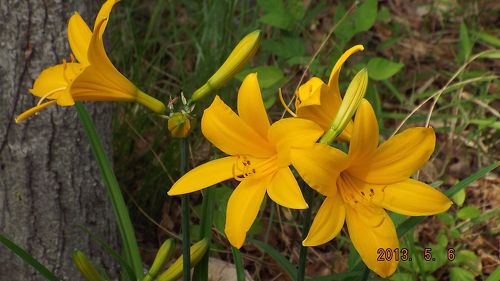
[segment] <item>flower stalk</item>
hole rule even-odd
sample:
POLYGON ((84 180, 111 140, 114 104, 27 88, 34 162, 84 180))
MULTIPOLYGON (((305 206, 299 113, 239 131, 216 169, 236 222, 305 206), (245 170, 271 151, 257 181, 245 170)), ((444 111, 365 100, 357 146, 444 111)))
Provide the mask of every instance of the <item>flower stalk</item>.
MULTIPOLYGON (((181 195, 182 220, 181 224, 182 232, 183 263, 182 264, 183 271, 182 275, 183 277, 183 281, 189 281, 190 279, 190 242, 190 234, 189 230, 190 226, 189 219, 189 194, 181 195)), ((186 139, 182 138, 180 141, 180 171, 183 175, 186 171, 187 158, 186 151, 186 139)))

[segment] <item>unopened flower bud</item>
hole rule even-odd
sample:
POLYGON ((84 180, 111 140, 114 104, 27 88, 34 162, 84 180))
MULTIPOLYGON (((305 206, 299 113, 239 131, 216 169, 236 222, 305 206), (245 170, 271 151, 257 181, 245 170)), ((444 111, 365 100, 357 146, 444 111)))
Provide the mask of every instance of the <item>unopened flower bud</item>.
MULTIPOLYGON (((158 277, 157 281, 173 281, 178 279, 182 275, 183 265, 183 256, 180 256, 167 270, 158 277)), ((190 264, 193 268, 202 258, 208 249, 208 239, 203 239, 191 246, 190 251, 190 264)))
POLYGON ((356 74, 351 82, 341 103, 339 110, 327 132, 326 132, 319 142, 324 143, 331 143, 344 129, 350 121, 355 113, 361 102, 364 97, 366 90, 368 82, 368 74, 366 68, 364 68, 356 74))
POLYGON ((77 250, 73 253, 72 258, 74 263, 77 268, 81 273, 85 280, 90 281, 106 281, 106 277, 105 279, 96 269, 91 262, 81 251, 77 250))
POLYGON ((155 280, 160 270, 161 270, 173 253, 175 249, 173 240, 171 239, 167 239, 162 245, 158 251, 152 265, 150 269, 144 278, 143 281, 150 281, 155 280))
POLYGON ((191 129, 189 117, 187 114, 179 112, 176 112, 178 113, 174 113, 170 118, 169 116, 168 125, 168 129, 171 133, 172 136, 176 138, 183 138, 187 137, 191 129))
POLYGON ((241 70, 246 63, 248 61, 254 56, 260 44, 261 33, 260 30, 256 30, 245 36, 236 46, 223 64, 209 80, 192 95, 192 101, 196 101, 202 98, 214 90, 218 89, 225 85, 231 78, 241 70))

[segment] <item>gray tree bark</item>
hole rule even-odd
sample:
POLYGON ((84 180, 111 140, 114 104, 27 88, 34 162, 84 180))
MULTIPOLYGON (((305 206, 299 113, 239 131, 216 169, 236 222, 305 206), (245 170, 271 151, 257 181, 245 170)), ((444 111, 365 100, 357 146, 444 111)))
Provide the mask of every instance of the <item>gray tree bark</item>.
MULTIPOLYGON (((88 0, 0 0, 0 232, 26 249, 63 280, 83 280, 70 259, 74 249, 80 249, 96 263, 109 272, 115 272, 114 261, 79 226, 83 226, 115 248, 118 240, 114 216, 87 140, 78 120, 75 108, 51 106, 40 113, 16 125, 14 119, 16 115, 36 104, 38 99, 28 92, 34 80, 44 68, 62 62, 63 58, 69 59, 70 52, 66 31, 68 19, 74 11, 79 11, 87 22, 92 24, 101 1, 88 0)), ((17 281, 44 280, 41 276, 6 248, 0 244, 0 280, 17 281)), ((95 121, 106 147, 110 152, 111 128, 111 105, 107 103, 85 104, 95 121)))

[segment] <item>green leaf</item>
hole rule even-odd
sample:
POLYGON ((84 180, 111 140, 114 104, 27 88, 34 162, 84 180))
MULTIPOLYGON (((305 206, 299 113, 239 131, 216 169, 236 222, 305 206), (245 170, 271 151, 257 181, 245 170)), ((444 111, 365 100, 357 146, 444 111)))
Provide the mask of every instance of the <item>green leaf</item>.
MULTIPOLYGON (((334 32, 334 35, 340 39, 343 43, 347 43, 356 33, 356 31, 352 17, 348 16, 339 24, 334 32)), ((347 12, 347 11, 344 6, 340 3, 336 6, 336 11, 334 17, 334 24, 337 24, 347 12)))
POLYGON ((462 180, 449 189, 444 192, 448 197, 451 197, 464 188, 473 182, 477 180, 496 168, 500 165, 500 161, 498 161, 488 166, 481 169, 475 173, 468 177, 462 180))
POLYGON ((0 242, 23 260, 30 265, 43 276, 50 281, 59 281, 60 279, 58 278, 49 270, 35 258, 30 254, 22 248, 4 236, 0 234, 0 242))
POLYGON ((369 77, 375 80, 383 80, 387 79, 391 77, 397 73, 403 68, 404 64, 398 63, 379 57, 371 58, 367 65, 369 77))
POLYGON ((384 23, 389 23, 391 19, 391 16, 389 10, 386 6, 383 6, 379 11, 377 17, 377 21, 380 21, 384 23))
POLYGON ((462 190, 455 194, 451 199, 460 207, 462 206, 465 200, 466 196, 466 194, 465 189, 462 189, 462 190))
POLYGON ((253 239, 248 239, 249 242, 254 244, 266 253, 270 255, 280 266, 289 276, 294 281, 297 275, 297 270, 295 266, 288 261, 289 260, 285 257, 278 251, 271 246, 266 243, 265 242, 253 239))
POLYGON ((457 213, 457 217, 463 220, 476 218, 477 217, 481 214, 481 212, 477 207, 473 206, 467 206, 465 207, 460 209, 457 213))
POLYGON ((474 275, 470 272, 464 269, 457 267, 453 267, 449 269, 450 277, 450 281, 473 281, 475 280, 474 275))
POLYGON ((469 58, 472 50, 473 44, 470 39, 469 37, 467 28, 464 22, 462 21, 460 26, 459 39, 460 44, 459 46, 459 50, 458 57, 459 61, 463 63, 464 62, 469 58))
POLYGON ((104 182, 108 196, 111 201, 122 240, 122 246, 126 255, 126 260, 131 264, 137 279, 142 279, 144 275, 142 262, 137 243, 134 231, 126 205, 117 180, 114 174, 113 170, 100 139, 96 131, 95 126, 86 109, 80 102, 74 103, 81 123, 91 145, 92 151, 96 160, 101 173, 102 178, 104 182))
POLYGON ((500 47, 500 38, 493 36, 485 32, 476 32, 472 31, 471 33, 475 36, 480 40, 488 44, 492 45, 496 47, 500 47))
POLYGON ((500 280, 500 266, 497 266, 497 267, 493 273, 485 280, 487 281, 495 281, 500 280))
POLYGON ((394 281, 414 281, 413 274, 407 273, 396 272, 394 275, 389 278, 389 280, 394 281))
POLYGON ((369 30, 374 24, 377 18, 377 0, 366 0, 364 3, 357 7, 357 8, 353 15, 355 30, 356 28, 356 32, 364 32, 369 30))
POLYGON ((214 216, 213 220, 216 228, 219 232, 224 233, 227 204, 229 198, 232 192, 231 188, 225 185, 223 185, 213 189, 215 194, 214 197, 215 203, 214 212, 214 216))
POLYGON ((261 88, 268 88, 272 86, 284 78, 284 74, 278 67, 274 66, 261 66, 263 67, 258 67, 244 70, 239 73, 235 76, 237 80, 243 81, 247 74, 257 72, 258 76, 259 84, 261 88))
POLYGON ((455 220, 451 214, 447 213, 440 213, 442 214, 437 214, 437 218, 443 223, 447 225, 453 225, 455 222, 455 220))
POLYGON ((263 50, 267 51, 277 56, 278 58, 287 59, 295 57, 299 57, 303 56, 306 50, 303 39, 296 37, 281 37, 278 39, 274 39, 264 40, 261 45, 263 50))
POLYGON ((264 15, 258 20, 261 22, 278 28, 287 30, 291 28, 293 22, 293 18, 287 10, 283 1, 281 0, 259 0, 257 2, 264 12, 264 15))
POLYGON ((481 262, 480 258, 473 252, 468 250, 461 250, 455 253, 455 259, 451 262, 455 265, 458 266, 463 267, 463 265, 466 265, 470 268, 475 270, 479 270, 479 269, 481 262))

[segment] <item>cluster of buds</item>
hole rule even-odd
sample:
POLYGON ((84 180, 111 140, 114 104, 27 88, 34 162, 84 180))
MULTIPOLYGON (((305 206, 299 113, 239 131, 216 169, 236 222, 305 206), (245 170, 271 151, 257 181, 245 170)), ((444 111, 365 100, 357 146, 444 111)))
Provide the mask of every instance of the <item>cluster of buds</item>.
MULTIPOLYGON (((160 281, 173 281, 178 279, 182 275, 183 265, 183 257, 182 255, 163 272, 164 273, 159 274, 164 268, 174 252, 175 248, 175 245, 172 239, 167 239, 162 245, 158 251, 153 263, 148 271, 142 281, 151 281, 155 280, 160 281)), ((85 280, 90 281, 105 281, 109 279, 103 271, 98 271, 89 259, 80 251, 76 250, 72 257, 74 264, 81 273, 85 280)), ((192 268, 202 259, 209 247, 207 239, 204 239, 191 246, 190 251, 190 264, 192 268)))

